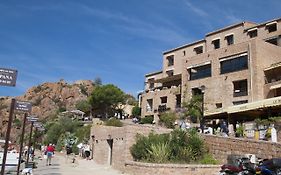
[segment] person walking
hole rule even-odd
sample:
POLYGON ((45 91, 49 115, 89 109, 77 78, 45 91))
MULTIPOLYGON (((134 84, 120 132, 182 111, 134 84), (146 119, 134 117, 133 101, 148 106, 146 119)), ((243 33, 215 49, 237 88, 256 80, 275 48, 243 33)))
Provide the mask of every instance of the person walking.
POLYGON ((51 160, 54 154, 54 150, 55 150, 52 144, 49 144, 49 145, 46 150, 47 154, 47 160, 46 165, 48 165, 46 166, 51 165, 51 160))
POLYGON ((87 142, 87 144, 85 144, 85 148, 84 148, 86 160, 90 160, 90 153, 91 149, 90 151, 90 146, 87 142))

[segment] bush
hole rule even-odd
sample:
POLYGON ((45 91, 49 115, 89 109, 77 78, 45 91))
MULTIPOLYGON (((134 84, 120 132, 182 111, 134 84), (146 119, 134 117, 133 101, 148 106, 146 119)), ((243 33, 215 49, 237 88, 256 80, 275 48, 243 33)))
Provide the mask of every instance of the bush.
POLYGON ((155 134, 151 133, 147 136, 137 135, 136 143, 130 148, 131 153, 135 161, 141 161, 161 163, 166 162, 180 162, 184 163, 195 162, 200 162, 202 161, 207 163, 213 161, 212 156, 204 156, 207 152, 205 148, 203 140, 196 131, 195 129, 192 129, 188 131, 179 130, 175 130, 169 134, 155 134))
POLYGON ((154 143, 150 145, 150 148, 148 148, 148 152, 150 155, 151 161, 154 162, 159 163, 163 163, 168 161, 171 153, 171 148, 170 150, 168 142, 164 143, 154 143))
POLYGON ((152 124, 154 119, 154 116, 152 115, 150 116, 146 116, 143 118, 141 118, 140 124, 152 124))
POLYGON ((174 128, 174 124, 177 118, 175 113, 171 113, 171 112, 169 113, 165 113, 161 115, 159 119, 161 120, 159 120, 160 124, 161 124, 168 128, 174 128))
POLYGON ((108 126, 122 127, 123 125, 123 123, 119 120, 115 118, 111 118, 105 122, 105 125, 108 126))
MULTIPOLYGON (((155 160, 151 154, 153 151, 150 154, 148 150, 151 148, 151 145, 161 144, 166 143, 169 139, 169 135, 167 134, 162 134, 158 135, 158 134, 151 133, 147 136, 145 136, 138 134, 136 136, 136 144, 133 145, 130 149, 130 151, 134 159, 134 160, 139 161, 145 160, 154 162, 153 161, 155 160)), ((156 155, 156 149, 160 149, 158 148, 153 148, 156 155)))
POLYGON ((218 160, 214 159, 212 155, 208 154, 205 154, 201 160, 200 161, 201 164, 211 164, 215 165, 219 163, 218 160))

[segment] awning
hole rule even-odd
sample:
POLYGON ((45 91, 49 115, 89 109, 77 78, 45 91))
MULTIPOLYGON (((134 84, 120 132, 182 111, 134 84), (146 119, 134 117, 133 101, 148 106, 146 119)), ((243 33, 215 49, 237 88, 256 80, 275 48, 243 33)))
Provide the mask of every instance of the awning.
POLYGON ((217 108, 219 109, 215 109, 210 111, 208 110, 204 111, 204 116, 211 116, 220 114, 225 113, 226 113, 226 110, 223 108, 217 108))
POLYGON ((232 107, 227 108, 227 113, 231 114, 232 113, 236 113, 241 112, 254 110, 261 109, 268 107, 279 106, 281 105, 281 97, 275 97, 273 98, 267 99, 254 102, 242 104, 240 105, 230 106, 232 107))
POLYGON ((273 64, 269 67, 264 69, 264 71, 268 71, 276 68, 281 67, 281 62, 279 62, 274 64, 273 64))
POLYGON ((270 86, 270 90, 281 88, 281 83, 279 84, 278 84, 270 86))
POLYGON ((277 21, 272 21, 274 22, 267 23, 266 26, 271 26, 269 25, 277 24, 277 21))

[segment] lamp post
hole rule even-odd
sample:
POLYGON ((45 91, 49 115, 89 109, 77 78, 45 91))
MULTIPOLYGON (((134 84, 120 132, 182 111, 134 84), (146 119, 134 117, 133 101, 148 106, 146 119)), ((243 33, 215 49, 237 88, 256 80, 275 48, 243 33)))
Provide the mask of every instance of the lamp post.
POLYGON ((204 134, 204 127, 205 123, 204 114, 204 95, 206 87, 203 85, 200 87, 202 98, 202 107, 201 105, 202 110, 201 113, 202 111, 200 125, 202 133, 204 134))

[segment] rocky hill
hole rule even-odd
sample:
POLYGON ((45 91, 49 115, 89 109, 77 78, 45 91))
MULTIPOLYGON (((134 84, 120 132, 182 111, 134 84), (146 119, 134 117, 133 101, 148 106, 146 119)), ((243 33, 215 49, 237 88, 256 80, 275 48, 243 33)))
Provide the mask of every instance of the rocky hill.
MULTIPOLYGON (((72 84, 69 84, 63 80, 59 80, 61 81, 53 83, 48 82, 31 88, 23 95, 15 98, 20 101, 27 101, 32 103, 32 115, 38 116, 40 120, 46 119, 47 120, 56 114, 58 111, 71 110, 75 109, 75 105, 78 101, 85 100, 90 95, 94 88, 94 83, 90 80, 81 80, 77 81, 72 84)), ((2 97, 0 100, 0 138, 5 132, 8 119, 10 103, 11 103, 11 97, 2 97)), ((24 114, 16 114, 15 117, 21 120, 24 114)), ((12 135, 19 133, 14 126, 13 128, 12 135)))

